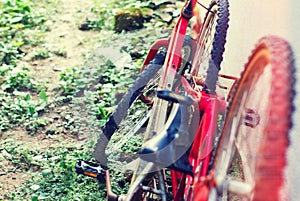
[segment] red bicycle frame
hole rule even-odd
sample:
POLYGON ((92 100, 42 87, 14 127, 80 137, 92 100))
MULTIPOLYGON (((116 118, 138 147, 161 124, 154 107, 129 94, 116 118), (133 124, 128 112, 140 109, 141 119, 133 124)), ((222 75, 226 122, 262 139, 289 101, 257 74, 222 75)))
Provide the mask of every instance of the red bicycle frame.
MULTIPOLYGON (((172 184, 174 197, 174 201, 187 200, 208 200, 209 189, 212 187, 213 183, 212 179, 208 175, 209 165, 214 147, 217 130, 218 119, 219 115, 224 115, 226 110, 226 101, 217 95, 208 94, 203 91, 195 91, 184 77, 182 77, 181 81, 188 94, 192 96, 195 100, 199 100, 197 110, 201 113, 201 117, 193 143, 189 155, 189 160, 193 168, 194 174, 193 176, 183 174, 174 170, 171 171, 172 177, 172 184)), ((171 40, 163 39, 156 41, 152 46, 144 62, 142 69, 149 64, 151 60, 153 60, 159 49, 168 47, 168 51, 164 65, 165 72, 161 82, 160 83, 160 87, 164 89, 170 89, 168 84, 172 82, 172 78, 180 67, 181 61, 181 50, 184 42, 184 38, 187 28, 191 16, 186 16, 183 11, 182 11, 177 23, 172 32, 171 40)), ((197 1, 193 0, 190 6, 195 7, 197 1)), ((185 7, 186 7, 189 2, 187 0, 185 7)), ((196 80, 193 84, 197 85, 196 80)))
MULTIPOLYGON (((208 174, 212 151, 213 151, 217 132, 217 126, 219 115, 224 115, 226 110, 226 100, 216 95, 208 94, 202 91, 198 92, 191 88, 190 84, 186 80, 185 78, 182 78, 182 83, 186 90, 187 90, 188 94, 192 95, 195 100, 199 100, 198 103, 199 108, 194 108, 200 111, 201 117, 197 130, 197 132, 192 145, 189 156, 189 161, 193 167, 194 175, 192 176, 183 174, 172 169, 172 183, 174 196, 174 200, 182 200, 185 194, 185 200, 208 200, 208 195, 209 189, 213 182, 207 182, 210 180, 208 174)), ((194 112, 198 114, 199 112, 194 112)))

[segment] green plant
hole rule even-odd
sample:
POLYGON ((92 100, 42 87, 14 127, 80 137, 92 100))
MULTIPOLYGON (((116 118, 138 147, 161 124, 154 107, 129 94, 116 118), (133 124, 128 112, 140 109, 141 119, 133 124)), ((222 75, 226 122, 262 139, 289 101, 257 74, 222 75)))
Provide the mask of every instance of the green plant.
POLYGON ((114 29, 115 21, 115 13, 122 8, 127 8, 134 7, 138 8, 142 6, 147 6, 148 4, 143 3, 140 1, 134 0, 130 0, 120 1, 114 0, 110 2, 109 3, 97 0, 94 0, 94 7, 92 7, 91 12, 94 13, 94 19, 88 19, 87 22, 89 28, 96 30, 104 30, 102 29, 108 30, 112 30, 114 29))
POLYGON ((7 74, 7 73, 13 69, 13 66, 4 64, 2 66, 1 64, 0 71, 0 84, 1 84, 3 83, 5 79, 4 78, 7 74))
POLYGON ((24 91, 29 90, 33 91, 38 90, 38 88, 41 86, 27 73, 29 73, 27 69, 17 70, 17 69, 8 73, 5 80, 2 84, 2 90, 6 91, 4 92, 9 92, 11 93, 15 91, 24 91))
POLYGON ((39 96, 40 94, 40 99, 45 103, 47 104, 48 103, 48 99, 49 99, 44 89, 41 90, 39 96))
POLYGON ((33 13, 30 4, 33 4, 29 1, 23 0, 13 0, 15 1, 10 0, 6 0, 4 3, 0 4, 1 8, 0 15, 0 27, 4 27, 8 25, 21 24, 24 26, 29 28, 38 25, 42 24, 45 20, 45 18, 41 16, 43 15, 38 15, 33 13))
POLYGON ((8 42, 1 41, 0 44, 0 65, 5 64, 9 65, 10 64, 15 65, 15 63, 18 59, 22 57, 22 53, 21 55, 20 53, 17 46, 11 43, 6 43, 8 42))
POLYGON ((89 27, 90 28, 96 30, 100 30, 104 29, 111 30, 113 29, 113 9, 114 5, 113 3, 109 4, 107 4, 97 0, 98 1, 93 1, 95 2, 95 6, 91 9, 91 12, 94 13, 95 17, 94 19, 87 19, 87 23, 89 27))
POLYGON ((6 130, 9 128, 20 126, 24 126, 30 133, 34 134, 36 130, 47 125, 49 121, 47 118, 41 118, 41 114, 46 111, 48 98, 44 90, 40 91, 40 99, 33 100, 30 94, 25 92, 14 91, 13 94, 2 91, 0 99, 1 103, 0 104, 0 131, 6 130))
POLYGON ((25 44, 23 31, 26 29, 31 29, 38 26, 43 24, 45 22, 45 18, 39 13, 33 12, 31 8, 32 2, 24 0, 4 0, 0 5, 0 40, 1 38, 0 47, 0 65, 5 64, 9 64, 16 65, 16 61, 24 55, 20 48, 25 44))
POLYGON ((31 168, 39 169, 42 165, 38 160, 37 156, 41 154, 40 150, 36 147, 30 147, 24 146, 18 142, 13 138, 8 138, 10 139, 5 139, 1 141, 0 146, 0 150, 4 150, 0 153, 0 158, 3 158, 0 162, 0 168, 1 174, 8 174, 6 173, 17 171, 15 170, 22 171, 27 171, 31 168), (5 166, 5 164, 11 164, 13 165, 7 167, 3 169, 3 166, 5 166))
POLYGON ((40 47, 35 49, 31 54, 32 54, 31 58, 32 62, 34 60, 45 59, 53 57, 54 55, 58 56, 65 57, 67 56, 65 51, 64 50, 53 47, 47 46, 48 45, 43 45, 40 47))
POLYGON ((59 85, 60 87, 63 91, 63 95, 67 96, 68 95, 75 95, 80 89, 80 87, 83 87, 83 83, 81 82, 80 81, 81 76, 79 72, 78 68, 72 67, 74 68, 67 68, 66 71, 60 74, 60 83, 59 85))

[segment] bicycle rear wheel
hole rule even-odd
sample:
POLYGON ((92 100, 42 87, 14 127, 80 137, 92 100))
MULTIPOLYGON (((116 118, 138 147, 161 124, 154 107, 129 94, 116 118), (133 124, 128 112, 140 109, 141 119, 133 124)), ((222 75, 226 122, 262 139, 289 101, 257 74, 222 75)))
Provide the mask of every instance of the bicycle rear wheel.
POLYGON ((280 200, 282 191, 284 184, 284 169, 286 165, 286 153, 289 143, 289 133, 292 123, 291 117, 293 109, 294 83, 294 74, 293 56, 289 44, 280 38, 274 36, 270 36, 261 39, 252 54, 239 81, 234 90, 231 100, 214 164, 215 174, 217 182, 217 188, 219 199, 226 200, 257 200, 273 201, 280 200))
POLYGON ((217 78, 218 80, 218 73, 221 68, 220 66, 223 59, 223 54, 225 50, 226 37, 227 33, 229 18, 229 5, 228 0, 213 0, 210 4, 202 25, 200 33, 197 38, 196 53, 195 51, 194 59, 192 63, 192 67, 190 73, 194 76, 199 76, 205 81, 204 86, 204 90, 211 94, 215 93, 217 78))

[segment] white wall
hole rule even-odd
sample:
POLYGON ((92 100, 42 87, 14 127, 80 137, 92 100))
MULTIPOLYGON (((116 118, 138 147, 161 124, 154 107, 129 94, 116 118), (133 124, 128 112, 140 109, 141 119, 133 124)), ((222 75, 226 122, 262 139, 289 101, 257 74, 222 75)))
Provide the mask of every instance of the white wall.
POLYGON ((300 110, 300 99, 299 95, 300 91, 300 51, 300 24, 299 20, 300 16, 300 0, 292 0, 290 12, 289 25, 289 36, 288 38, 291 43, 294 50, 295 57, 296 61, 296 75, 297 79, 296 86, 296 92, 299 92, 296 96, 295 107, 296 105, 296 111, 294 115, 294 128, 291 134, 291 148, 289 152, 290 165, 288 171, 288 177, 292 184, 292 193, 294 200, 299 200, 300 196, 300 168, 299 170, 300 164, 300 110))
MULTIPOLYGON (((229 73, 238 76, 246 63, 247 59, 259 38, 260 38, 266 35, 277 35, 282 37, 289 41, 292 46, 295 55, 297 72, 296 77, 300 79, 299 73, 300 55, 300 0, 230 0, 230 27, 228 31, 228 38, 224 57, 224 61, 222 65, 223 73, 229 73)), ((290 135, 291 143, 288 155, 288 166, 286 173, 288 181, 290 181, 289 188, 291 196, 291 200, 295 201, 300 199, 300 126, 300 112, 298 111, 300 107, 300 98, 297 94, 295 104, 296 108, 298 107, 294 113, 294 126, 290 135)), ((299 81, 296 84, 297 91, 300 93, 300 86, 299 81)))
POLYGON ((290 9, 287 5, 288 0, 230 0, 230 24, 229 28, 224 61, 223 65, 224 72, 235 73, 237 76, 246 62, 251 51, 253 49, 259 38, 266 35, 277 35, 286 38, 289 34, 289 23, 287 23, 289 18, 288 14, 290 9))

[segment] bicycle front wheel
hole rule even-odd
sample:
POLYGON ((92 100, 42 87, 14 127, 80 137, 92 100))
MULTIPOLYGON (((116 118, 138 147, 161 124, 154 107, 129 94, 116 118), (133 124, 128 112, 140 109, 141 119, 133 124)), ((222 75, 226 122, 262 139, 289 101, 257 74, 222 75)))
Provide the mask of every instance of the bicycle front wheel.
POLYGON ((148 120, 152 105, 151 101, 156 95, 156 90, 160 76, 160 71, 165 58, 165 51, 157 54, 155 58, 141 73, 131 87, 130 87, 117 106, 115 111, 111 114, 102 131, 103 132, 95 145, 94 152, 94 156, 99 163, 106 164, 107 162, 107 155, 111 155, 113 163, 120 159, 120 155, 125 154, 122 160, 126 160, 126 152, 129 147, 124 146, 131 138, 135 138, 133 141, 137 144, 139 136, 141 143, 143 136, 136 135, 137 132, 141 133, 140 130, 148 120))
POLYGON ((217 187, 218 195, 224 200, 257 200, 273 201, 280 200, 283 195, 284 177, 284 169, 286 165, 286 153, 289 143, 289 133, 292 123, 291 114, 292 116, 293 100, 294 73, 293 56, 289 45, 286 41, 274 36, 270 36, 261 39, 252 54, 238 83, 233 91, 235 91, 231 99, 225 123, 214 164, 217 183, 217 187))

